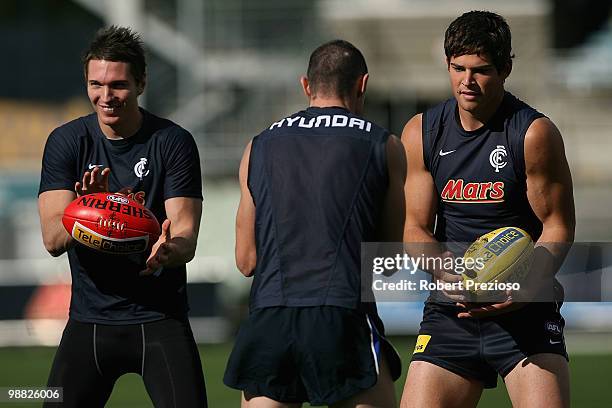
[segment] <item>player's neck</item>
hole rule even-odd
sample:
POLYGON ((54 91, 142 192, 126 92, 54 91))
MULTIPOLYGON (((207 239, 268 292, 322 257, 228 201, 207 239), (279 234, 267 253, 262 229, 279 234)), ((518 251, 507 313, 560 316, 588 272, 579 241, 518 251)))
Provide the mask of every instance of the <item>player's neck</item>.
POLYGON ((469 111, 459 108, 459 118, 463 129, 467 131, 473 131, 478 129, 485 125, 493 116, 499 108, 503 100, 505 92, 503 91, 488 103, 483 105, 472 111, 469 111))
POLYGON ((309 107, 314 107, 322 108, 333 107, 340 107, 348 110, 351 112, 355 112, 355 108, 351 102, 351 101, 343 98, 333 97, 314 97, 310 99, 309 107))
POLYGON ((115 140, 128 138, 136 134, 142 125, 143 115, 139 109, 128 117, 124 117, 120 124, 112 125, 108 125, 103 123, 98 119, 99 126, 104 135, 109 139, 115 140))

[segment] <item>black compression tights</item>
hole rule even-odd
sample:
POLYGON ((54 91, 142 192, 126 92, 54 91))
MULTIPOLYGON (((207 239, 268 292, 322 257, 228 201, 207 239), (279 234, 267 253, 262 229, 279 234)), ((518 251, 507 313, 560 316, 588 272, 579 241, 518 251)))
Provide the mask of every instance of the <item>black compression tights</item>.
POLYGON ((56 353, 48 382, 48 387, 63 387, 63 403, 45 403, 43 407, 103 407, 110 396, 115 382, 124 373, 136 373, 142 376, 147 391, 155 407, 207 407, 206 392, 199 354, 188 322, 174 319, 167 319, 141 324, 114 326, 89 323, 81 323, 70 319, 64 331, 60 345, 56 353))

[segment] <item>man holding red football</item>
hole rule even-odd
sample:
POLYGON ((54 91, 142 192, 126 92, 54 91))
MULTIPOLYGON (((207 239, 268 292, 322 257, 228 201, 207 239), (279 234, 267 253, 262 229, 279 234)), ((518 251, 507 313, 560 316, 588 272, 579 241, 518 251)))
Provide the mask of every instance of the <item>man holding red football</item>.
MULTIPOLYGON (((563 334, 564 321, 560 313, 562 294, 542 298, 542 290, 563 291, 558 284, 547 286, 541 282, 551 282, 574 236, 575 219, 571 177, 560 133, 552 121, 505 90, 504 83, 512 68, 511 33, 506 21, 496 13, 473 11, 458 17, 447 29, 444 44, 451 87, 454 97, 414 117, 406 124, 402 137, 408 158, 408 172, 406 193, 406 219, 404 241, 434 247, 438 242, 470 243, 480 236, 497 228, 513 226, 526 230, 536 242, 536 252, 526 288, 504 302, 482 305, 466 303, 459 292, 446 297, 434 295, 426 302, 423 319, 402 397, 402 407, 465 407, 476 406, 484 387, 495 387, 499 374, 504 380, 514 406, 553 407, 569 407, 569 372, 563 334)), ((457 283, 462 278, 448 271, 431 271, 437 279, 457 283)))
POLYGON ((192 136, 178 125, 152 114, 138 106, 138 97, 144 90, 146 79, 146 62, 140 36, 127 28, 112 26, 97 33, 84 57, 84 68, 88 95, 95 112, 70 122, 54 130, 48 138, 43 156, 39 200, 39 209, 44 245, 51 255, 57 256, 67 251, 72 275, 72 293, 69 319, 51 369, 48 383, 49 387, 63 387, 63 407, 101 407, 105 405, 119 376, 129 372, 139 373, 155 406, 184 407, 202 407, 207 405, 204 381, 199 355, 187 317, 186 274, 185 264, 194 257, 202 209, 201 175, 198 151, 192 136), (79 244, 64 230, 61 220, 64 209, 77 196, 97 192, 121 192, 150 209, 159 221, 163 221, 161 235, 149 254, 108 255, 79 244))

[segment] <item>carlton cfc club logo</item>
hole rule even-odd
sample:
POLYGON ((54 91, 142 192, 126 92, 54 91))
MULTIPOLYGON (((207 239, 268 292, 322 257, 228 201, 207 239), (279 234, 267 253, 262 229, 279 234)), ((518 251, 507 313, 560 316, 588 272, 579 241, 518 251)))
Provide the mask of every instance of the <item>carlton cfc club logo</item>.
POLYGON ((143 178, 149 174, 149 169, 147 169, 147 162, 148 162, 146 158, 140 158, 140 161, 135 164, 134 169, 135 174, 138 178, 142 180, 143 178))
POLYGON ((505 146, 501 145, 497 145, 497 147, 490 153, 489 157, 489 161, 491 165, 495 170, 495 172, 499 173, 499 169, 504 168, 507 164, 506 158, 507 154, 505 146))

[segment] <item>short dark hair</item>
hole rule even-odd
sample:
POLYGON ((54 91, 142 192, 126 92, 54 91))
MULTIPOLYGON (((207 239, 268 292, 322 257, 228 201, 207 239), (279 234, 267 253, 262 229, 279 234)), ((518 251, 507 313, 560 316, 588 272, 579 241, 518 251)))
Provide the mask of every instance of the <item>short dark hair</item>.
POLYGON ((103 60, 129 63, 130 67, 130 71, 136 81, 140 83, 144 82, 146 74, 146 63, 143 42, 139 34, 126 27, 121 27, 113 25, 109 27, 100 29, 96 34, 89 47, 86 51, 83 57, 83 62, 85 75, 87 78, 88 64, 90 60, 103 60))
POLYGON ((444 47, 447 61, 454 57, 471 54, 484 55, 488 56, 498 72, 512 66, 512 53, 510 28, 502 16, 488 11, 470 11, 460 16, 451 23, 445 33, 444 47))
POLYGON ((368 71, 364 56, 355 46, 348 42, 343 40, 333 40, 322 45, 315 49, 311 55, 309 61, 307 76, 312 93, 315 95, 319 93, 341 97, 349 95, 358 77, 367 73, 368 71))

